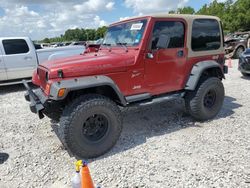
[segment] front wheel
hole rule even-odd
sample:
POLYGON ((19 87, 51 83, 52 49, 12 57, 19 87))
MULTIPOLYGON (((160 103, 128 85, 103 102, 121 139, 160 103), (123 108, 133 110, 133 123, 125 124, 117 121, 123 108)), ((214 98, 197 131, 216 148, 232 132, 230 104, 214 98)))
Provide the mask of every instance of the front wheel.
POLYGON ((185 103, 188 113, 196 119, 202 121, 203 121, 214 118, 219 112, 222 106, 224 99, 224 87, 220 79, 219 78, 211 77, 213 78, 209 78, 202 82, 197 86, 196 90, 187 92, 185 98, 185 103))
POLYGON ((240 47, 242 46, 238 47, 236 51, 235 52, 234 57, 237 59, 239 59, 240 56, 244 51, 245 50, 244 47, 240 47))
POLYGON ((118 107, 114 102, 107 98, 100 95, 93 94, 82 96, 75 100, 68 106, 64 109, 60 122, 59 135, 66 146, 72 153, 74 155, 81 158, 90 158, 97 157, 105 153, 114 146, 119 137, 121 133, 122 127, 122 121, 120 109, 118 107))

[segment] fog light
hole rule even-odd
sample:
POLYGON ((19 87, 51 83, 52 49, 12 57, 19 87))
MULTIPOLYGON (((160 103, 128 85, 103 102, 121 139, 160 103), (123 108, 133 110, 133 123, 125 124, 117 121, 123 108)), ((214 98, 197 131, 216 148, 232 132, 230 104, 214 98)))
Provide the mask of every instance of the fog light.
POLYGON ((58 97, 63 97, 65 93, 66 89, 65 88, 61 88, 58 92, 58 97))

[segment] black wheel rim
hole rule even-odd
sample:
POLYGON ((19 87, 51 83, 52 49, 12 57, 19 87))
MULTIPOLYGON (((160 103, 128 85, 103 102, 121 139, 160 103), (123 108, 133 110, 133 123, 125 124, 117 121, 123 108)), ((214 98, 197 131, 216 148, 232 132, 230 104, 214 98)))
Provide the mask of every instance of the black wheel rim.
POLYGON ((204 105, 205 107, 210 109, 211 108, 213 107, 216 101, 216 94, 215 90, 209 90, 206 94, 204 98, 204 105))
POLYGON ((99 140, 104 137, 108 129, 109 122, 106 116, 105 116, 101 114, 94 114, 86 119, 86 120, 83 124, 83 128, 82 130, 84 138, 86 138, 88 141, 95 142, 99 140))

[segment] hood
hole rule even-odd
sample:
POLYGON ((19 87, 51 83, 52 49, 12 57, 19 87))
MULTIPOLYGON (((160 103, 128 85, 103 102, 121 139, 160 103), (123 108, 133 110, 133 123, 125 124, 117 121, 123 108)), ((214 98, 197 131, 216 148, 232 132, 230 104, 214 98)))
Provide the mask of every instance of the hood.
POLYGON ((40 65, 45 68, 49 71, 50 78, 58 78, 58 70, 63 70, 63 77, 75 77, 93 75, 97 75, 110 73, 121 72, 126 71, 126 67, 130 64, 134 64, 136 56, 136 54, 131 52, 118 51, 112 50, 111 52, 107 51, 95 53, 89 53, 81 55, 74 56, 66 58, 49 61, 45 62, 40 65))
POLYGON ((247 40, 243 38, 231 38, 226 40, 225 39, 225 43, 239 42, 243 42, 247 40))

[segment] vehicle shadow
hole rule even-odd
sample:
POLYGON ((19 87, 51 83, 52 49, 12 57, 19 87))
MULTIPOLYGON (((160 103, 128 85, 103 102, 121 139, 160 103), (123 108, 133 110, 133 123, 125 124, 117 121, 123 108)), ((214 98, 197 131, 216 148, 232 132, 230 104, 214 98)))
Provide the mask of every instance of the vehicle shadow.
MULTIPOLYGON (((181 98, 177 100, 174 100, 146 106, 142 107, 136 107, 124 108, 122 111, 124 119, 123 122, 123 130, 120 138, 114 148, 113 148, 107 153, 97 158, 89 160, 89 162, 102 159, 133 148, 146 142, 149 138, 167 134, 187 128, 194 127, 198 129, 203 127, 185 112, 184 102, 181 98)), ((233 114, 235 109, 243 106, 237 103, 236 104, 236 99, 231 97, 226 96, 225 101, 223 107, 221 111, 215 119, 225 118, 233 114)), ((58 135, 58 123, 52 123, 52 127, 55 133, 58 135)), ((68 152, 70 156, 74 156, 69 152, 68 152)))
MULTIPOLYGON (((6 94, 19 92, 27 90, 26 89, 23 84, 14 84, 16 85, 1 86, 0 87, 0 95, 4 95, 6 94)), ((34 89, 35 87, 36 89, 36 86, 30 83, 30 85, 29 83, 30 87, 34 89)))
POLYGON ((232 115, 233 113, 234 115, 234 110, 238 108, 242 107, 242 105, 238 103, 237 104, 237 100, 235 98, 227 96, 225 96, 224 103, 220 112, 216 117, 215 119, 218 119, 225 118, 232 115))
POLYGON ((4 95, 5 94, 18 92, 23 91, 25 90, 25 86, 24 88, 23 84, 18 84, 14 85, 2 86, 0 86, 0 95, 4 95))
POLYGON ((9 156, 9 154, 5 153, 1 153, 0 151, 0 164, 2 164, 8 160, 9 156))
POLYGON ((249 77, 243 76, 240 77, 245 80, 250 80, 250 75, 249 77))

